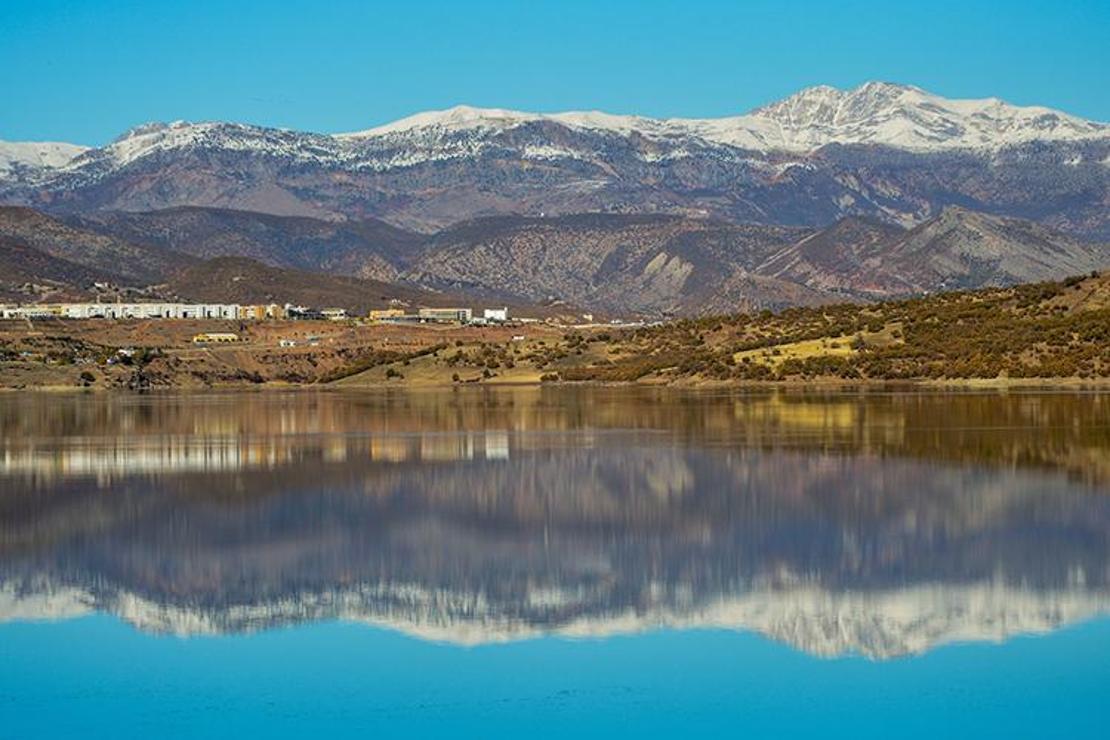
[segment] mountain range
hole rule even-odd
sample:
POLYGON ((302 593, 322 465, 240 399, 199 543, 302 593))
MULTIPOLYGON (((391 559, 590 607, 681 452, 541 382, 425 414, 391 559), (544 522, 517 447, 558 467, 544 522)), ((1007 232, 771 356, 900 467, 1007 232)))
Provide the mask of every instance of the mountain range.
MULTIPOLYGON (((563 303, 608 312, 648 315, 691 314, 893 296, 1061 277, 1110 265, 1110 126, 1040 107, 1020 107, 997 100, 949 100, 911 86, 875 82, 847 91, 817 86, 743 115, 717 119, 660 119, 589 112, 543 114, 460 106, 349 134, 317 134, 226 122, 148 124, 134 128, 106 146, 93 148, 57 143, 0 143, 0 203, 29 207, 82 234, 79 244, 117 243, 107 264, 12 232, 4 211, 0 233, 61 259, 122 274, 130 283, 163 280, 192 260, 242 256, 275 267, 528 303, 563 303)), ((15 257, 6 257, 12 280, 23 279, 15 257)))
POLYGON ((341 222, 187 206, 151 212, 101 212, 57 218, 26 208, 0 206, 0 284, 0 290, 13 297, 46 287, 77 295, 94 279, 132 286, 167 284, 175 295, 200 300, 286 300, 343 305, 359 310, 396 300, 433 305, 456 300, 480 300, 517 306, 587 308, 611 315, 692 315, 894 297, 946 289, 965 289, 1032 281, 1088 272, 1110 263, 1110 247, 1086 242, 1033 223, 951 208, 910 230, 860 217, 847 217, 823 229, 726 222, 678 215, 584 214, 539 218, 503 216, 469 220, 430 235, 407 231, 373 219, 341 222))

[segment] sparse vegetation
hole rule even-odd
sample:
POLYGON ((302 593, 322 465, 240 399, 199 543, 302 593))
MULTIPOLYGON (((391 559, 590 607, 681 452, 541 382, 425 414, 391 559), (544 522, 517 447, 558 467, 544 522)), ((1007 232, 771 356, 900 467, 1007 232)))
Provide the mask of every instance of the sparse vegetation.
MULTIPOLYGON (((684 359, 669 371, 672 377, 698 377, 723 380, 783 380, 824 378, 894 380, 1097 377, 1110 377, 1110 279, 1085 276, 1060 282, 946 294, 923 298, 862 306, 846 305, 691 320, 632 332, 613 341, 621 359, 597 372, 611 378, 640 377, 652 363, 666 367, 676 355, 684 359)), ((578 369, 570 376, 593 377, 586 369, 578 369)))
POLYGON ((138 375, 153 387, 186 384, 221 385, 270 382, 375 384, 387 380, 407 384, 522 382, 702 383, 706 382, 931 381, 1067 378, 1089 380, 1110 377, 1110 275, 1073 277, 1067 280, 866 305, 851 304, 682 320, 651 327, 566 332, 545 327, 523 341, 510 341, 507 332, 466 330, 465 336, 432 329, 333 328, 333 336, 278 350, 276 335, 305 330, 299 326, 271 327, 265 341, 252 340, 233 348, 197 350, 184 337, 191 336, 183 325, 178 342, 146 335, 146 345, 133 341, 142 327, 83 324, 7 325, 0 348, 0 379, 9 387, 48 385, 126 387, 138 375))

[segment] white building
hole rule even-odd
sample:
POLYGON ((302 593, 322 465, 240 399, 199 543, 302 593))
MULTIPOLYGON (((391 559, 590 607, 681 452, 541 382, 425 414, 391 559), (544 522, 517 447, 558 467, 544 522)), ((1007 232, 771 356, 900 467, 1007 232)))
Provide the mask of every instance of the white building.
POLYGON ((157 318, 178 319, 237 319, 240 308, 238 304, 137 303, 95 303, 34 304, 21 306, 0 306, 0 318, 48 318, 91 319, 95 318, 114 319, 153 319, 157 318))
POLYGON ((483 312, 483 318, 488 322, 506 322, 509 318, 509 310, 506 306, 501 308, 486 308, 483 312))
POLYGON ((430 321, 459 322, 466 323, 472 319, 472 311, 468 308, 459 308, 452 307, 448 308, 419 308, 418 313, 419 319, 430 321))

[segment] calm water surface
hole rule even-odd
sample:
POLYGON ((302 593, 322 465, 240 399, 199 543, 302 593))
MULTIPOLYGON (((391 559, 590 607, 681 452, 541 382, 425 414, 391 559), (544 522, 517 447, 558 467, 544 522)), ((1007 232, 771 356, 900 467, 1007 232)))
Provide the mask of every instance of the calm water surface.
POLYGON ((651 389, 467 389, 405 393, 225 393, 141 396, 28 394, 0 396, 0 737, 309 736, 412 737, 833 736, 1106 737, 1110 716, 1110 395, 1095 393, 926 393, 681 392, 651 389))

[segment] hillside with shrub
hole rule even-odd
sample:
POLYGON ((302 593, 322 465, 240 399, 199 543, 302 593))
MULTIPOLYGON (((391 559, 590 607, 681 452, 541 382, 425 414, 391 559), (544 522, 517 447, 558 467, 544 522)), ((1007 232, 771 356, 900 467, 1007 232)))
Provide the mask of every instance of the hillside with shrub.
POLYGON ((1092 274, 1057 282, 942 294, 915 299, 864 305, 839 305, 696 319, 627 331, 615 335, 567 336, 566 349, 572 352, 581 344, 605 344, 604 355, 592 362, 577 362, 575 353, 553 360, 548 371, 567 381, 671 381, 696 379, 726 381, 841 379, 848 380, 925 380, 1059 378, 1092 379, 1110 377, 1110 273, 1092 274))

